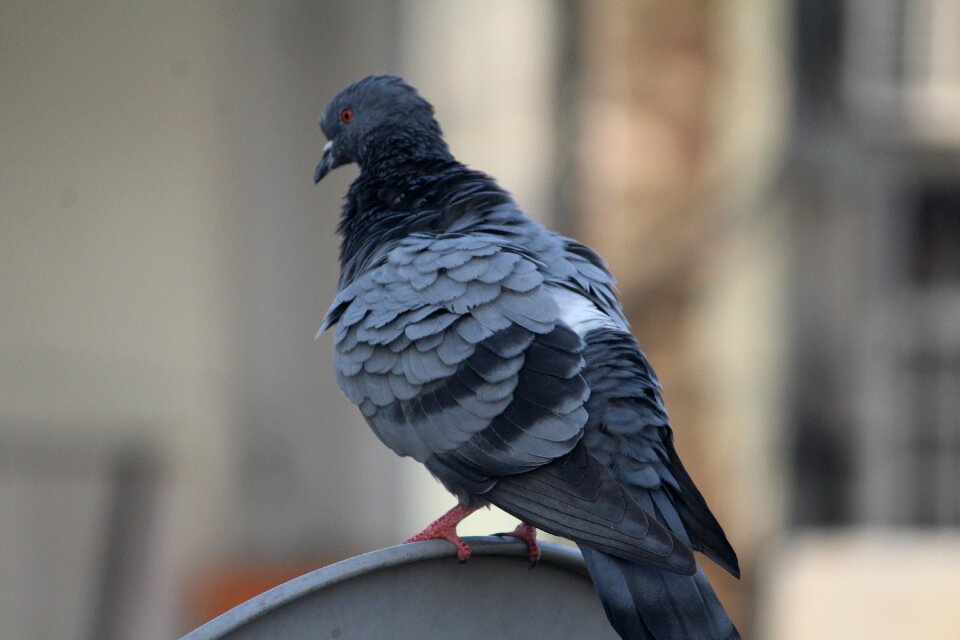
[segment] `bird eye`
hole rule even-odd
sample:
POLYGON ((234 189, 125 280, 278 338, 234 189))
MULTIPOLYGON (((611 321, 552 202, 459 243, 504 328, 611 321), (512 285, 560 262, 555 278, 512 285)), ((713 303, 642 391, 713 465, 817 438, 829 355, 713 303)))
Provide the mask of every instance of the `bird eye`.
POLYGON ((349 108, 345 108, 340 111, 340 119, 343 124, 348 124, 352 121, 353 117, 353 110, 349 108))

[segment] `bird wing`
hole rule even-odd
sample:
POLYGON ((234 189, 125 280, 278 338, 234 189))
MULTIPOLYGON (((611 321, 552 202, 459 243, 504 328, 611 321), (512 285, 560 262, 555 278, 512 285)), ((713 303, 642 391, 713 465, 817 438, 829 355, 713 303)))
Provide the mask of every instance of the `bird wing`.
MULTIPOLYGON (((619 312, 610 277, 587 260, 562 263, 548 250, 537 252, 494 235, 476 234, 440 236, 416 235, 404 239, 338 295, 323 326, 336 323, 335 362, 339 386, 360 409, 379 438, 397 453, 422 461, 450 490, 462 496, 480 495, 544 530, 587 543, 621 557, 649 562, 685 574, 695 570, 691 552, 659 521, 639 507, 607 461, 596 459, 589 447, 579 446, 588 417, 586 403, 591 391, 584 377, 584 344, 578 333, 578 305, 562 310, 558 304, 570 304, 568 287, 588 286, 590 308, 596 300, 619 312)), ((603 314, 611 326, 624 325, 603 314)))
POLYGON ((398 454, 419 459, 447 486, 459 494, 482 494, 500 477, 534 469, 569 452, 581 437, 587 417, 584 407, 589 391, 580 373, 583 365, 580 337, 558 322, 559 310, 544 286, 536 259, 523 248, 491 234, 413 235, 403 240, 341 292, 330 309, 324 327, 336 322, 335 365, 339 384, 349 398, 356 403, 379 438, 398 454))

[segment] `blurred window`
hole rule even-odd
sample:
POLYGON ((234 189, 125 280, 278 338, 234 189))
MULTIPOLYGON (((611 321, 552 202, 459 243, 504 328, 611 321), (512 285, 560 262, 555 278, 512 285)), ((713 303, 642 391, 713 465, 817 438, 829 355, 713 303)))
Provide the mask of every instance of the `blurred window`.
POLYGON ((960 146, 960 41, 960 3, 955 0, 846 0, 846 20, 847 34, 844 41, 844 92, 857 120, 882 136, 889 135, 894 124, 902 133, 930 144, 960 146))
POLYGON ((902 354, 902 366, 910 392, 909 400, 914 429, 908 430, 906 449, 915 459, 912 467, 917 471, 911 481, 916 484, 911 493, 916 496, 906 515, 909 521, 933 525, 943 524, 960 525, 960 183, 945 185, 933 183, 918 188, 910 215, 911 232, 907 268, 903 284, 915 303, 902 311, 910 316, 913 337, 902 354))
POLYGON ((846 0, 841 11, 829 0, 796 0, 798 114, 793 150, 797 188, 797 255, 793 422, 794 465, 792 521, 795 525, 906 524, 918 526, 960 526, 960 116, 960 3, 953 0, 846 0))

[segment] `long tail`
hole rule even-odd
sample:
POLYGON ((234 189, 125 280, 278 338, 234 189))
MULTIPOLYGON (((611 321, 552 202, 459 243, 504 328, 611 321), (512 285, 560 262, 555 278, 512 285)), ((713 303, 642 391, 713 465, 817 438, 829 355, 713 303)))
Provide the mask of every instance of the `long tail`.
POLYGON ((740 640, 740 635, 723 608, 700 567, 695 574, 690 576, 674 573, 649 565, 635 563, 614 557, 584 545, 580 545, 583 556, 610 622, 624 640, 740 640))

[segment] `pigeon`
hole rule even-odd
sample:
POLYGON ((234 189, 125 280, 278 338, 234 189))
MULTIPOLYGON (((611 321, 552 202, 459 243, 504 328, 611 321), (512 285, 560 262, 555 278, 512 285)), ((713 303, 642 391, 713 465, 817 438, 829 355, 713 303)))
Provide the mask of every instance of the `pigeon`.
POLYGON ((338 228, 341 238, 339 287, 317 336, 334 326, 334 366, 339 387, 360 410, 377 437, 398 455, 415 458, 457 498, 457 505, 409 541, 445 539, 455 544, 461 561, 471 552, 455 531, 458 523, 476 509, 493 504, 522 522, 511 534, 528 542, 531 560, 538 558, 537 529, 570 539, 578 545, 610 623, 623 639, 727 639, 740 637, 693 554, 697 550, 739 578, 738 557, 677 454, 658 378, 631 332, 607 265, 591 248, 529 220, 508 193, 490 177, 455 160, 446 143, 431 106, 404 78, 376 74, 349 85, 331 100, 319 122, 327 141, 314 174, 315 184, 340 165, 356 163, 360 171, 345 197, 338 228))

